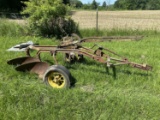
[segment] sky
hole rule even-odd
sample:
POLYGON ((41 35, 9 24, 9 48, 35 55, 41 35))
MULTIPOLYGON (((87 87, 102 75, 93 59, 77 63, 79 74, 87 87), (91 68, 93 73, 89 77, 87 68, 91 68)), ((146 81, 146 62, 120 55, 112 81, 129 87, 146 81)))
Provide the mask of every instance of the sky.
MULTIPOLYGON (((100 3, 101 6, 103 2, 106 1, 107 4, 114 4, 116 0, 94 0, 99 3, 100 3)), ((79 0, 83 3, 84 3, 88 4, 86 3, 92 3, 93 0, 79 0)))

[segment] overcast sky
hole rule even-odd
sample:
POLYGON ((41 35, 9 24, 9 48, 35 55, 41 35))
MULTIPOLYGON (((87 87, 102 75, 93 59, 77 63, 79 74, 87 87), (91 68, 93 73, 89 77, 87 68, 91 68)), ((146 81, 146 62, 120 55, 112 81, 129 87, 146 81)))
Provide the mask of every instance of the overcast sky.
MULTIPOLYGON (((101 6, 103 2, 106 1, 107 4, 115 4, 113 3, 117 0, 94 0, 97 2, 101 4, 101 6)), ((83 3, 92 3, 93 0, 79 0, 83 3)))

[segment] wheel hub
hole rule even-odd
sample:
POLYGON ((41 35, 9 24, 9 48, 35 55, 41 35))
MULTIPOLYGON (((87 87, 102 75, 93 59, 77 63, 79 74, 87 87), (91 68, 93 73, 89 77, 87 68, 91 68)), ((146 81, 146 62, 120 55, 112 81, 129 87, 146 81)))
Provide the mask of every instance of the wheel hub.
POLYGON ((62 88, 64 86, 65 82, 65 78, 61 73, 55 72, 53 72, 49 74, 48 79, 48 83, 53 87, 58 88, 62 88))

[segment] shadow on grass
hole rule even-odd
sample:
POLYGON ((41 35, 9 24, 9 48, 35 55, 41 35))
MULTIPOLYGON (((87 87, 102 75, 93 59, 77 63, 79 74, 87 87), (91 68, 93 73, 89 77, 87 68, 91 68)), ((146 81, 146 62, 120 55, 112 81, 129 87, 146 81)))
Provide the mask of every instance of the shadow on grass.
MULTIPOLYGON (((151 75, 153 74, 148 71, 143 70, 139 69, 133 71, 132 69, 137 69, 135 68, 130 67, 130 70, 123 70, 119 68, 118 70, 116 67, 116 72, 119 73, 121 73, 129 75, 134 75, 146 77, 153 76, 151 75)), ((129 67, 128 66, 128 68, 129 68, 129 67)))
POLYGON ((69 88, 74 88, 75 86, 75 84, 77 81, 74 76, 71 75, 71 82, 70 80, 71 84, 71 87, 69 88))

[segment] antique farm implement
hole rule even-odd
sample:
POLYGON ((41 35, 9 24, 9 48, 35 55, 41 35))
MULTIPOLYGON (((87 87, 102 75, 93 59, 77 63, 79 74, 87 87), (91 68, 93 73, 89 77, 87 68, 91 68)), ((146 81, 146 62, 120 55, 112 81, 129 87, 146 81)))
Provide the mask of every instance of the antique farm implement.
MULTIPOLYGON (((106 65, 107 68, 112 67, 112 68, 116 66, 123 65, 129 65, 135 68, 136 68, 148 71, 152 69, 152 67, 148 65, 144 64, 140 64, 132 62, 127 59, 122 57, 116 53, 106 48, 101 47, 97 45, 95 45, 91 48, 84 47, 81 43, 90 41, 89 38, 87 39, 81 39, 75 40, 69 39, 71 40, 65 40, 59 45, 55 46, 31 45, 27 46, 26 52, 26 56, 17 58, 7 61, 7 63, 11 65, 15 65, 16 67, 15 69, 18 71, 29 71, 38 74, 41 79, 42 77, 44 82, 45 82, 54 88, 66 88, 70 87, 70 73, 68 69, 63 66, 59 65, 57 60, 56 57, 58 53, 63 53, 65 57, 65 60, 70 62, 72 61, 79 60, 83 59, 84 56, 91 58, 96 61, 106 65), (53 58, 55 66, 54 64, 50 66, 47 62, 43 62, 41 58, 41 54, 46 52, 50 53, 53 58), (36 51, 36 55, 31 55, 31 51, 34 51, 32 50, 36 51), (115 58, 111 56, 113 56, 118 56, 115 58)), ((20 46, 21 49, 24 46, 20 46)))

